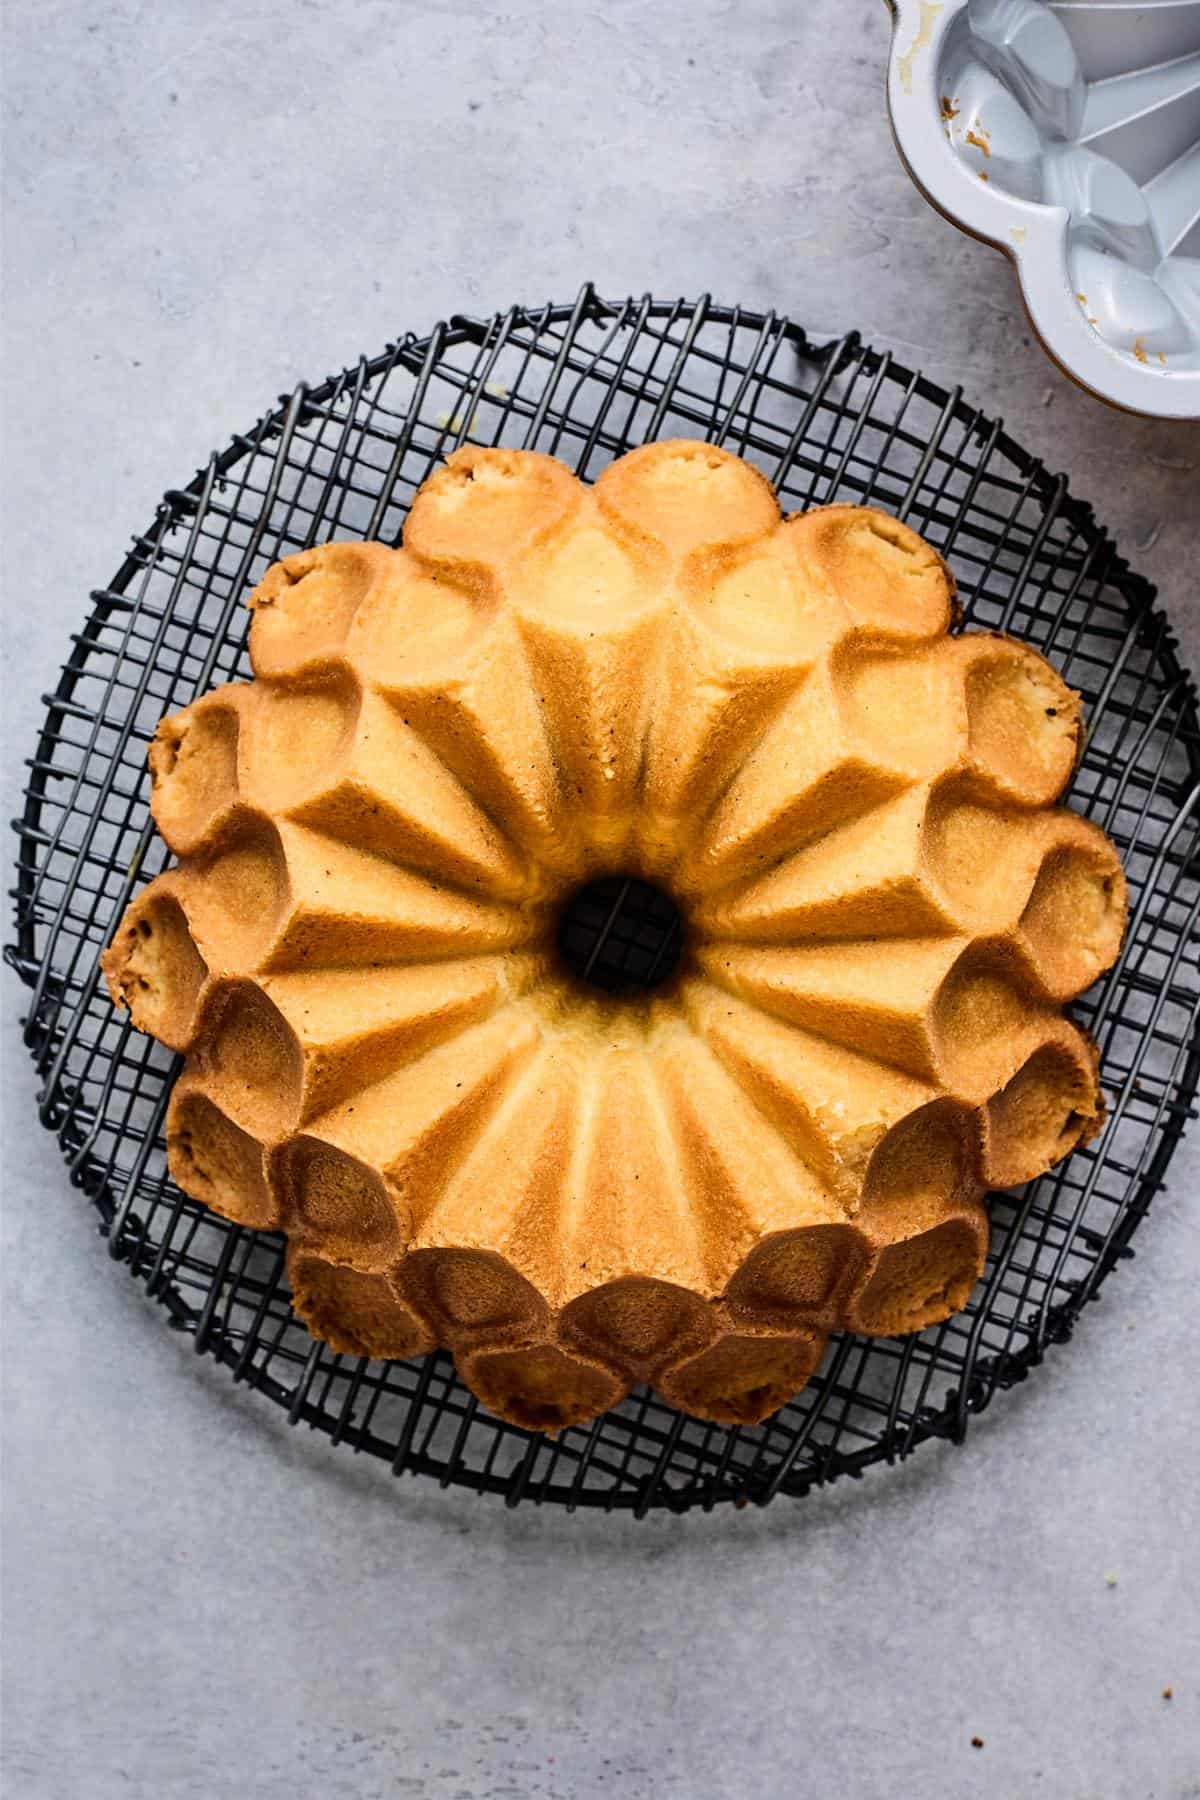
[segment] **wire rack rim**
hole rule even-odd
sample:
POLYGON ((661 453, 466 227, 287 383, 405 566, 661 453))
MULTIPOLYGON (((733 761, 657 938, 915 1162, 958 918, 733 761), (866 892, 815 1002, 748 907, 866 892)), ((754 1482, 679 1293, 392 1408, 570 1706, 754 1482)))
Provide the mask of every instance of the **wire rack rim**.
MULTIPOLYGON (((22 817, 12 822, 20 837, 17 873, 18 933, 4 956, 29 988, 38 974, 35 920, 28 904, 38 876, 37 847, 56 739, 54 720, 68 710, 100 631, 142 567, 140 549, 157 534, 196 514, 205 495, 242 461, 279 437, 289 423, 299 427, 354 382, 358 393, 399 367, 416 376, 457 346, 484 344, 497 335, 588 323, 639 327, 648 320, 686 320, 692 334, 703 324, 747 329, 790 342, 800 357, 834 374, 857 354, 861 369, 937 404, 1011 465, 1037 498, 1054 498, 1058 511, 1107 555, 1107 582, 1119 588, 1132 619, 1158 627, 1157 657, 1182 709, 1195 719, 1194 681, 1179 663, 1175 638, 1155 605, 1156 589, 1121 558, 1087 503, 1070 495, 1064 476, 1051 474, 997 423, 963 402, 961 387, 948 391, 863 342, 856 331, 815 341, 789 317, 714 302, 706 293, 695 300, 603 299, 589 282, 572 302, 513 307, 485 318, 456 313, 423 336, 407 334, 313 387, 301 382, 247 432, 235 434, 183 488, 168 489, 148 531, 135 541, 109 585, 92 593, 93 610, 78 634, 54 693, 45 697, 49 711, 39 738, 22 817)), ((877 1441, 837 1455, 836 1465, 807 1468, 782 1483, 777 1468, 767 1467, 760 1478, 710 1484, 703 1506, 726 1500, 764 1504, 780 1490, 797 1497, 842 1475, 859 1476, 871 1462, 908 1455, 917 1444, 939 1437, 961 1443, 971 1415, 984 1409, 995 1392, 1015 1386, 1043 1359, 1045 1346, 1069 1338, 1077 1317, 1119 1260, 1162 1180, 1182 1127, 1161 1131, 1140 1183, 1140 1197, 1100 1252, 1087 1289, 1049 1308, 1042 1331, 1021 1348, 974 1361, 970 1383, 948 1392, 940 1406, 921 1409, 907 1428, 901 1450, 877 1441)), ((346 1427, 308 1397, 309 1385, 301 1376, 294 1391, 244 1357, 218 1327, 198 1332, 195 1310, 171 1280, 159 1280, 152 1294, 177 1327, 195 1333, 195 1349, 231 1367, 235 1375, 289 1410, 289 1417, 336 1438, 346 1427)), ((511 1505, 522 1497, 543 1439, 508 1426, 507 1435, 528 1440, 529 1454, 510 1476, 459 1464, 449 1478, 441 1461, 409 1447, 402 1472, 431 1474, 478 1491, 502 1494, 511 1505)), ((642 1513, 654 1506, 682 1512, 698 1502, 656 1474, 650 1486, 539 1492, 532 1499, 642 1513)), ((1178 1087, 1190 1096, 1200 1080, 1199 1032, 1188 1047, 1178 1087)), ((360 1430, 354 1446, 392 1460, 398 1474, 400 1459, 392 1444, 360 1430)), ((117 1211, 108 1188, 90 1186, 104 1233, 112 1227, 117 1211)), ((31 1013, 25 1042, 36 1049, 39 1023, 31 1013)), ((275 497, 266 492, 259 518, 267 517, 275 497)), ((1200 777, 1197 755, 1189 743, 1194 773, 1200 777)), ((44 1100, 43 1123, 56 1123, 44 1100)))

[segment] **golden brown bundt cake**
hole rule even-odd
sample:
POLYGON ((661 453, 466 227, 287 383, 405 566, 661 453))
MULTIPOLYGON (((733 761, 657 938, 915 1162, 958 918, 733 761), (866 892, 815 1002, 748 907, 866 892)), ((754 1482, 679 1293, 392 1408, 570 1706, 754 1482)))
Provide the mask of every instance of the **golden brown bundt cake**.
POLYGON ((553 458, 511 450, 461 449, 416 494, 401 547, 331 543, 273 566, 251 597, 253 681, 218 689, 162 723, 151 751, 154 818, 179 861, 133 901, 103 959, 110 987, 137 1025, 187 1056, 167 1117, 170 1170, 185 1191, 244 1226, 285 1231, 295 1308, 336 1351, 401 1358, 446 1345, 481 1402, 519 1425, 553 1430, 596 1414, 643 1380, 683 1409, 722 1422, 760 1421, 809 1379, 832 1328, 895 1335, 961 1309, 982 1269, 988 1231, 983 1192, 1035 1177, 1098 1128, 1102 1112, 1094 1047, 1059 1011, 1115 959, 1126 913, 1122 870, 1103 832, 1056 805, 1081 741, 1079 700, 1037 654, 999 635, 948 636, 956 607, 950 573, 923 539, 884 513, 838 504, 784 520, 767 480, 739 458, 699 442, 662 442, 623 456, 589 490, 553 458), (563 903, 588 879, 618 872, 657 885, 681 910, 684 951, 671 979, 640 995, 604 995, 571 975, 554 947, 563 903))

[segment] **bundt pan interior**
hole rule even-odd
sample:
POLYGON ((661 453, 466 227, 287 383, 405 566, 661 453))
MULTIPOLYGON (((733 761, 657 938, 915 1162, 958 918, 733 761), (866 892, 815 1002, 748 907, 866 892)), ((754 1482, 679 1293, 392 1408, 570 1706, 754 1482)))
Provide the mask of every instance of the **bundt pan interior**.
POLYGON ((1059 366, 1103 399, 1138 412, 1172 418, 1200 419, 1200 0, 945 0, 891 0, 895 26, 887 96, 896 140, 907 167, 936 207, 964 229, 1002 249, 1014 262, 1031 321, 1059 366))

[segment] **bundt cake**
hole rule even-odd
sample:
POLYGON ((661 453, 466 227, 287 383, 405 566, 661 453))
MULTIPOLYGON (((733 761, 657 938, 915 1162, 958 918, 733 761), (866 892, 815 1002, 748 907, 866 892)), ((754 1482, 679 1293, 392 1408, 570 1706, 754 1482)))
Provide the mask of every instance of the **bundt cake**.
POLYGON ((1001 635, 956 635, 953 578, 928 543, 883 512, 836 504, 784 520, 769 482, 742 459, 700 442, 669 441, 623 455, 589 489, 550 456, 498 449, 460 449, 416 493, 400 547, 342 541, 287 557, 250 596, 252 681, 214 690, 160 725, 150 753, 155 821, 178 861, 133 900, 103 960, 112 993, 140 1028, 186 1056, 166 1120, 170 1171, 185 1192, 248 1228, 284 1231, 295 1310, 338 1353, 401 1358, 446 1346, 481 1403, 520 1426, 553 1431, 601 1412, 643 1380, 678 1407, 716 1422, 759 1422, 806 1383, 833 1328, 899 1335, 961 1309, 982 1269, 989 1230, 983 1192, 1033 1178, 1097 1130, 1102 1114, 1095 1048, 1060 1010, 1115 959, 1126 913, 1122 869, 1105 834, 1056 802, 1082 738, 1079 699, 1040 656, 1001 635), (682 954, 671 978, 646 992, 606 994, 572 974, 555 948, 561 911, 583 882, 619 873, 671 895, 682 919, 682 954))

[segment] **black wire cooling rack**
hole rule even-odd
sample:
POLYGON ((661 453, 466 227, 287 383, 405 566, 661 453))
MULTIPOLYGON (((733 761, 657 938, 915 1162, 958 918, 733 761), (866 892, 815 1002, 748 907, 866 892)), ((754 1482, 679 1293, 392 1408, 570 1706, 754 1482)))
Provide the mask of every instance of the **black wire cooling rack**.
POLYGON ((1062 1341, 1130 1242, 1191 1114, 1198 1076, 1197 833, 1200 745, 1195 697, 1151 588, 1127 568, 1087 507, 977 409, 850 336, 817 345, 791 321, 709 302, 603 301, 589 286, 574 303, 450 321, 422 339, 410 336, 317 387, 301 387, 163 502, 77 635, 34 754, 19 838, 16 941, 7 956, 31 991, 26 1037, 42 1079, 40 1118, 57 1136, 74 1182, 96 1207, 111 1250, 195 1344, 304 1423, 407 1471, 521 1500, 632 1509, 768 1500, 902 1457, 932 1436, 962 1440, 970 1418, 1062 1341), (1100 1043, 1111 1116, 1103 1137, 1024 1190, 994 1196, 988 1269, 965 1313, 916 1337, 891 1341, 836 1337, 813 1383, 761 1428, 729 1430, 685 1418, 642 1389, 610 1413, 551 1442, 498 1422, 457 1381, 447 1354, 405 1364, 352 1360, 315 1343, 291 1314, 280 1241, 219 1221, 181 1193, 166 1175, 162 1117, 177 1061, 110 1007, 96 961, 128 899, 166 860, 148 816, 145 750, 159 718, 213 685, 247 674, 245 597, 272 560, 332 536, 398 539, 412 494, 441 458, 463 441, 526 446, 560 454, 588 480, 631 445, 667 435, 706 437, 750 457, 771 477, 790 511, 842 498, 876 503, 907 519, 952 561, 970 625, 1011 631, 1043 651, 1085 697, 1091 734, 1071 798, 1118 841, 1131 887, 1131 925, 1121 961, 1076 1009, 1100 1043))

